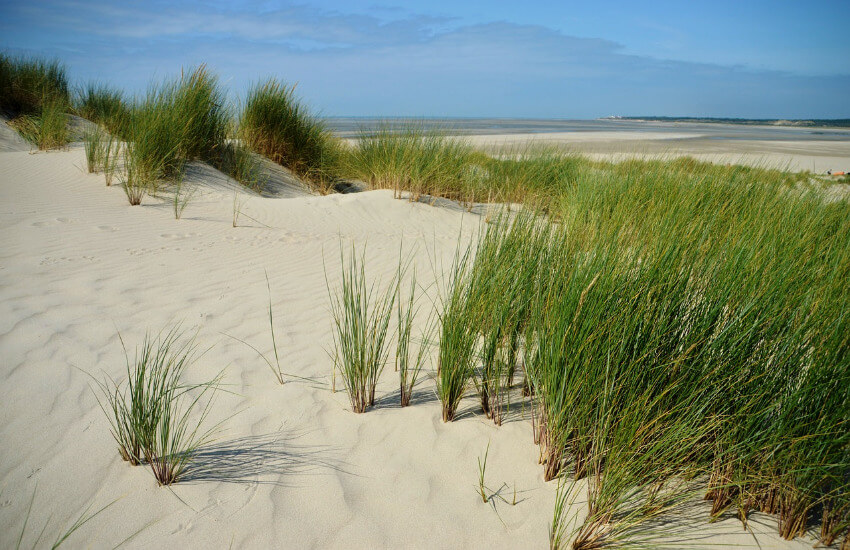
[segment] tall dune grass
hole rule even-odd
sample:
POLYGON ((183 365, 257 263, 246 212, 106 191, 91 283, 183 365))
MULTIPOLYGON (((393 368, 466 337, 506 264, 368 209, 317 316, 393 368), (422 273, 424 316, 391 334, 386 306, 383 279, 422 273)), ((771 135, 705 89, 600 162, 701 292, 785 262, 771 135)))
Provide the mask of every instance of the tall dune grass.
POLYGON ((410 200, 418 200, 424 195, 452 199, 471 206, 474 202, 519 202, 548 205, 552 198, 573 186, 578 173, 591 167, 590 161, 554 148, 533 145, 500 149, 488 154, 475 149, 461 137, 451 137, 438 130, 425 130, 414 123, 401 128, 383 126, 374 131, 363 131, 345 156, 343 165, 345 174, 363 180, 373 188, 393 190, 396 198, 408 191, 410 200))
POLYGON ((131 118, 131 106, 126 100, 122 91, 105 85, 92 82, 76 92, 74 107, 78 115, 102 126, 111 134, 118 136, 126 136, 128 132, 131 118))
POLYGON ((430 319, 420 336, 418 345, 415 349, 412 345, 412 337, 413 325, 419 311, 416 298, 416 274, 414 270, 410 277, 410 286, 407 296, 407 300, 402 300, 401 289, 402 274, 400 269, 397 289, 398 293, 396 297, 397 307, 397 330, 396 369, 399 374, 400 400, 400 406, 405 407, 410 405, 414 387, 427 358, 431 328, 430 319))
POLYGON ((198 356, 194 338, 185 339, 178 326, 154 337, 147 333, 132 362, 125 347, 127 378, 126 385, 107 379, 97 382, 102 396, 101 407, 109 420, 113 437, 117 443, 120 456, 133 465, 147 463, 151 468, 159 485, 169 485, 179 480, 191 463, 197 449, 208 441, 213 431, 201 429, 212 402, 211 394, 217 389, 219 378, 200 384, 187 384, 182 380, 186 370, 198 356))
POLYGON ((341 246, 340 255, 342 270, 341 286, 334 294, 328 284, 331 308, 334 324, 334 369, 339 371, 350 399, 353 413, 362 413, 375 404, 375 393, 378 380, 386 364, 389 354, 388 342, 389 326, 398 285, 398 278, 394 277, 385 290, 379 289, 376 282, 368 284, 365 267, 365 251, 358 257, 353 247, 346 258, 341 246))
POLYGON ((460 310, 451 300, 444 305, 441 345, 455 357, 473 356, 477 381, 485 412, 493 390, 496 348, 510 349, 506 335, 516 333, 532 389, 546 480, 565 475, 587 480, 588 515, 570 534, 573 548, 627 547, 658 543, 657 518, 671 518, 698 495, 710 500, 712 518, 732 513, 745 522, 752 509, 777 515, 779 533, 789 540, 818 525, 824 545, 846 536, 850 519, 850 415, 850 297, 846 282, 850 273, 850 205, 845 201, 831 203, 794 177, 776 171, 707 165, 686 159, 674 161, 638 161, 576 170, 573 182, 549 202, 556 224, 527 215, 491 225, 479 244, 471 268, 456 275, 455 285, 472 304, 466 319, 482 319, 478 337, 452 338, 458 326, 453 317, 460 310))
POLYGON ((68 79, 65 67, 60 61, 39 58, 13 57, 0 53, 0 110, 13 117, 21 115, 37 115, 48 104, 53 103, 64 109, 70 104, 68 79))
POLYGON ((104 136, 102 146, 102 170, 104 174, 106 186, 111 186, 113 180, 119 168, 118 161, 122 158, 125 147, 123 143, 118 138, 111 136, 104 136))
POLYGON ((260 161, 248 147, 241 143, 230 141, 223 144, 221 151, 214 162, 214 166, 241 184, 256 192, 264 191, 267 179, 261 168, 260 161))
POLYGON ((470 297, 473 291, 470 273, 470 250, 466 250, 455 258, 444 292, 440 297, 441 309, 439 316, 439 342, 437 372, 436 376, 437 394, 441 402, 441 414, 443 422, 450 422, 455 419, 459 405, 466 391, 473 372, 477 340, 475 311, 470 297))
POLYGON ((21 115, 11 121, 10 125, 25 139, 42 150, 56 149, 65 146, 69 141, 68 122, 64 104, 60 101, 50 101, 41 106, 38 114, 27 114, 21 115))
POLYGON ((238 135, 245 144, 253 150, 286 167, 309 181, 320 190, 326 191, 337 176, 341 146, 320 119, 311 114, 307 108, 295 95, 295 86, 289 86, 272 78, 255 85, 251 88, 240 114, 238 135))
MULTIPOLYGON (((229 122, 229 115, 223 93, 215 77, 205 67, 201 66, 174 79, 151 88, 143 101, 134 108, 129 126, 126 152, 127 164, 127 180, 132 188, 156 193, 161 182, 178 179, 188 161, 199 159, 215 161, 222 155, 229 122)), ((129 200, 133 204, 137 194, 134 190, 129 200)))
POLYGON ((470 146, 461 140, 449 138, 438 132, 427 132, 412 124, 400 130, 385 126, 374 132, 362 132, 352 150, 345 156, 345 172, 365 181, 374 188, 392 189, 398 198, 404 190, 411 192, 411 200, 418 200, 422 195, 443 196, 465 201, 470 198, 464 182, 475 177, 475 172, 482 170, 473 163, 485 156, 476 154, 470 146))
POLYGON ((83 137, 84 150, 86 155, 87 169, 89 173, 95 173, 103 170, 105 162, 106 150, 104 135, 103 131, 99 128, 86 130, 83 137))
POLYGON ((69 138, 66 115, 70 105, 68 81, 64 65, 58 61, 39 58, 11 57, 0 53, 0 110, 13 118, 11 125, 27 140, 41 149, 53 149, 67 145, 69 138))

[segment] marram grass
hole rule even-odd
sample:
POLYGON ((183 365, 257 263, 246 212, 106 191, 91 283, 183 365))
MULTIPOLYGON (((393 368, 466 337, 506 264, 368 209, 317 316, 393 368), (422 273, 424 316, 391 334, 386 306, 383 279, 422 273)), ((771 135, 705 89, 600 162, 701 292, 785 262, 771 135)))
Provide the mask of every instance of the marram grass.
POLYGON ((333 324, 334 346, 333 360, 335 372, 339 372, 349 397, 353 413, 362 413, 375 404, 377 383, 389 357, 389 327, 398 285, 398 278, 394 276, 384 290, 374 281, 370 284, 367 279, 365 265, 365 249, 359 256, 353 246, 347 256, 340 245, 341 283, 337 291, 332 291, 329 282, 328 286, 333 324))
POLYGON ((131 106, 126 100, 122 91, 103 84, 90 83, 76 93, 74 108, 76 113, 80 116, 98 124, 111 134, 118 136, 126 136, 131 118, 131 106))
POLYGON ((243 143, 253 150, 286 167, 309 182, 320 191, 327 191, 337 176, 341 146, 325 126, 323 121, 311 114, 307 108, 295 95, 295 86, 290 86, 272 78, 256 84, 250 89, 240 114, 238 134, 243 143))
POLYGON ((406 301, 402 299, 401 290, 402 272, 401 268, 398 276, 397 317, 396 370, 399 375, 400 399, 400 406, 404 407, 410 405, 414 388, 420 373, 426 362, 430 346, 430 339, 432 323, 428 321, 418 340, 418 345, 414 350, 412 337, 414 321, 419 311, 417 304, 416 289, 417 284, 415 271, 411 272, 410 283, 406 301))
POLYGON ((127 382, 120 384, 108 378, 98 382, 100 393, 99 402, 110 423, 111 431, 121 457, 133 465, 147 463, 159 485, 169 485, 179 480, 190 466, 197 449, 210 440, 215 428, 201 429, 210 410, 213 395, 218 388, 219 378, 201 384, 187 384, 183 379, 185 371, 197 357, 197 348, 194 338, 185 338, 178 326, 154 336, 146 334, 141 348, 137 349, 133 360, 127 355, 127 382))
POLYGON ((587 481, 588 517, 565 532, 562 520, 553 523, 553 545, 584 549, 663 546, 659 520, 673 521, 688 504, 704 496, 713 506, 705 521, 728 514, 745 521, 753 509, 777 515, 779 534, 790 539, 816 528, 824 545, 845 539, 850 521, 850 454, 850 359, 850 297, 846 282, 850 273, 850 207, 846 201, 826 202, 820 192, 781 172, 740 167, 721 167, 681 160, 629 162, 577 171, 573 184, 548 205, 554 224, 523 214, 508 223, 499 220, 484 232, 470 267, 456 273, 453 286, 464 291, 443 304, 440 393, 448 418, 470 372, 475 374, 485 412, 492 414, 496 349, 510 349, 508 334, 520 334, 517 340, 532 393, 547 480, 564 475, 587 481), (464 336, 462 325, 479 326, 479 336, 464 336))
POLYGON ((67 117, 64 102, 52 100, 41 105, 38 114, 24 114, 10 121, 10 125, 17 130, 22 137, 40 149, 45 150, 55 149, 63 147, 69 142, 69 134, 67 126, 67 117))
POLYGON ((38 115, 48 104, 55 103, 63 112, 70 104, 69 85, 65 66, 59 60, 34 57, 13 57, 0 52, 0 111, 13 117, 21 115, 38 115))

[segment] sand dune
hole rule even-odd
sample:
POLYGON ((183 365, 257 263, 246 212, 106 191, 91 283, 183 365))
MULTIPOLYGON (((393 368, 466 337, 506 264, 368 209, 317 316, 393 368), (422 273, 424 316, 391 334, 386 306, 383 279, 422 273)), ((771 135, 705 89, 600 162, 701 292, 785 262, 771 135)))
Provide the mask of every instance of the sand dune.
POLYGON ((30 144, 19 135, 13 128, 8 125, 8 118, 0 114, 0 152, 14 152, 29 151, 31 148, 30 144))
MULTIPOLYGON (((127 548, 471 548, 545 548, 556 487, 543 482, 529 419, 517 405, 500 429, 478 413, 473 399, 466 400, 460 420, 442 424, 431 380, 423 375, 411 408, 399 409, 397 380, 389 365, 379 387, 380 405, 361 416, 351 413, 346 394, 330 392, 331 361, 326 352, 332 345, 324 265, 332 286, 338 282, 340 240, 366 246, 369 271, 386 279, 397 269, 399 248, 418 251, 413 260, 424 285, 433 281, 440 265, 448 265, 457 245, 473 237, 482 218, 458 208, 435 207, 393 199, 390 190, 317 197, 288 188, 275 198, 250 194, 205 164, 192 166, 186 183, 197 192, 180 220, 175 220, 168 199, 145 199, 141 207, 129 207, 120 186, 105 187, 102 176, 84 173, 85 155, 78 144, 66 151, 34 154, 6 149, 0 155, 0 224, 3 234, 0 267, 0 403, 0 547, 14 546, 33 493, 36 497, 24 546, 29 546, 50 517, 45 537, 50 539, 89 506, 97 508, 119 500, 70 538, 68 547, 110 548, 134 534, 127 548), (197 468, 172 489, 158 488, 148 469, 122 463, 91 388, 90 375, 120 378, 126 371, 118 330, 130 346, 141 342, 146 330, 158 330, 176 321, 197 332, 200 345, 213 348, 188 372, 191 378, 204 381, 223 369, 227 393, 219 394, 210 421, 226 423, 216 442, 202 450, 197 468), (265 272, 269 276, 282 369, 313 381, 293 380, 281 386, 255 352, 229 335, 271 353, 265 272), (487 485, 517 487, 518 505, 486 505, 476 493, 477 462, 490 442, 487 485), (244 214, 232 228, 234 196, 244 214)), ((734 518, 707 526, 705 506, 698 502, 697 528, 669 533, 693 544, 766 548, 807 548, 813 541, 783 541, 776 536, 775 519, 754 513, 749 534, 734 518)))

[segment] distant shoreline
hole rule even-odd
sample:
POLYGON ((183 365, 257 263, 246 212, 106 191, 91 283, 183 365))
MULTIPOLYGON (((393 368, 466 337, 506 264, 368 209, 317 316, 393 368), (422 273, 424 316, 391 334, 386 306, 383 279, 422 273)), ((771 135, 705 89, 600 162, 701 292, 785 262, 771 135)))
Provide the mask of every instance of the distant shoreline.
POLYGON ((661 122, 704 123, 751 125, 784 126, 792 127, 845 128, 850 127, 850 119, 757 119, 735 118, 693 117, 640 116, 613 116, 604 117, 598 120, 622 120, 636 122, 661 122))
POLYGON ((427 131, 434 131, 448 135, 545 134, 569 132, 578 133, 606 131, 619 133, 625 131, 653 133, 672 132, 676 133, 689 132, 710 136, 714 139, 810 139, 847 140, 850 136, 850 119, 783 120, 680 117, 608 117, 592 119, 487 118, 479 117, 345 117, 322 117, 329 130, 341 138, 356 138, 364 132, 373 132, 379 129, 401 131, 412 126, 427 131))

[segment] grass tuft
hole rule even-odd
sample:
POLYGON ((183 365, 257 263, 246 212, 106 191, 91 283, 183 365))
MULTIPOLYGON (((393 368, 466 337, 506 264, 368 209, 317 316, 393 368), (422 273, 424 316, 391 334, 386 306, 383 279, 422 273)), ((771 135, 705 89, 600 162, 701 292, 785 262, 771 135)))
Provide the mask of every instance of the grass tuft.
POLYGON ((440 328, 440 335, 436 381, 437 385, 437 393, 442 405, 442 418, 445 423, 454 420, 459 404, 465 393, 473 370, 476 348, 477 335, 475 331, 475 317, 470 297, 472 289, 468 266, 470 262, 469 249, 462 255, 456 255, 446 295, 442 296, 442 311, 439 316, 440 328))
POLYGON ((125 99, 123 92, 103 84, 91 83, 77 92, 74 104, 74 109, 79 116, 94 122, 103 127, 111 134, 118 136, 127 136, 131 118, 131 108, 125 99))
POLYGON ((8 123, 25 139, 42 150, 58 149, 65 146, 69 141, 69 134, 67 126, 67 118, 64 105, 61 101, 51 101, 44 104, 37 114, 27 114, 19 116, 8 123))
POLYGON ((87 129, 83 137, 84 148, 86 156, 87 165, 87 169, 89 173, 103 172, 106 161, 106 146, 104 132, 99 128, 87 129))
POLYGON ((846 415, 850 401, 848 301, 850 202, 828 200, 819 189, 799 185, 799 178, 782 172, 734 166, 722 167, 682 159, 573 166, 572 179, 545 204, 546 220, 526 213, 488 225, 471 260, 453 271, 448 298, 443 301, 438 386, 446 420, 451 418, 472 372, 486 413, 494 415, 493 393, 510 386, 508 371, 520 367, 511 357, 522 357, 546 479, 567 476, 586 480, 588 509, 585 519, 552 540, 578 548, 619 548, 663 545, 663 522, 681 522, 688 505, 703 496, 712 504, 706 522, 734 512, 744 523, 753 509, 777 515, 780 536, 791 540, 819 526, 824 545, 845 537, 848 523, 850 419, 846 415))
POLYGON ((50 60, 39 58, 13 57, 0 53, 0 111, 14 117, 21 115, 37 115, 51 103, 63 111, 69 106, 69 87, 65 66, 57 60, 50 60))
POLYGON ((229 121, 229 115, 224 96, 216 78, 205 67, 201 66, 161 85, 152 87, 143 101, 134 107, 127 134, 125 191, 131 204, 139 204, 143 193, 156 194, 163 183, 178 182, 188 161, 199 159, 216 162, 222 155, 229 121))
MULTIPOLYGON (((396 351, 396 369, 399 374, 400 396, 400 407, 410 406, 413 391, 420 372, 425 363, 429 347, 429 342, 431 323, 427 323, 426 328, 420 337, 420 342, 414 354, 412 354, 411 341, 413 323, 418 311, 415 294, 416 290, 416 276, 414 271, 411 276, 410 287, 407 300, 402 300, 400 283, 398 287, 397 305, 398 337, 396 351)), ((399 272, 398 281, 402 278, 399 272)))
POLYGON ((181 380, 186 370, 196 358, 197 347, 194 338, 185 339, 177 326, 154 337, 147 333, 140 349, 136 350, 135 358, 132 362, 125 347, 128 380, 126 384, 119 384, 108 378, 97 382, 100 390, 99 403, 110 422, 112 435, 118 445, 119 456, 133 465, 149 464, 159 485, 169 485, 179 480, 191 463, 196 450, 210 439, 213 429, 202 431, 201 427, 210 409, 212 397, 218 386, 219 378, 200 384, 187 384, 181 380))
POLYGON ((338 166, 342 147, 327 129, 321 120, 313 116, 295 95, 295 86, 289 86, 272 78, 254 85, 248 92, 248 96, 240 115, 239 136, 245 145, 311 182, 318 190, 326 192, 338 174, 338 166))
POLYGON ((345 171, 364 181, 374 188, 393 190, 397 198, 401 198, 402 191, 410 191, 410 200, 418 201, 422 195, 441 196, 461 200, 474 200, 474 191, 466 188, 465 183, 481 169, 474 164, 475 159, 486 158, 483 154, 477 156, 469 145, 459 139, 449 138, 436 131, 426 132, 414 123, 400 130, 385 126, 374 132, 362 132, 354 146, 345 157, 345 171))
POLYGON ((387 340, 399 278, 394 276, 386 290, 379 290, 376 284, 368 285, 365 268, 365 249, 358 258, 353 246, 347 258, 340 245, 340 257, 342 268, 341 287, 333 293, 328 282, 332 316, 334 320, 334 372, 339 371, 350 399, 352 411, 356 413, 365 412, 367 408, 374 405, 377 382, 388 358, 387 340))

